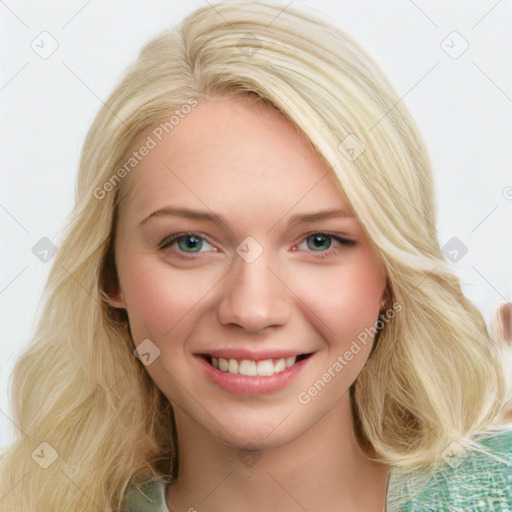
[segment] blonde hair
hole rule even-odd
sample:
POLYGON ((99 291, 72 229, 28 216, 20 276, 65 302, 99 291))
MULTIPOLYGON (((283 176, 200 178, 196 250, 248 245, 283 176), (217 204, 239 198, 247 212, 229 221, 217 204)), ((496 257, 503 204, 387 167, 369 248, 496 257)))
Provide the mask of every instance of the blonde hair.
POLYGON ((0 468, 0 510, 116 510, 132 477, 144 469, 165 477, 176 471, 176 441, 172 408, 135 356, 126 316, 106 303, 104 294, 116 280, 113 246, 118 206, 125 188, 122 179, 112 185, 112 178, 128 158, 136 137, 145 129, 165 120, 185 105, 216 95, 255 96, 279 109, 296 126, 339 180, 341 191, 367 233, 386 270, 392 299, 403 309, 380 333, 376 348, 351 390, 356 432, 361 445, 374 450, 378 458, 390 464, 405 466, 435 462, 452 439, 468 444, 479 432, 493 428, 503 412, 508 387, 500 360, 503 350, 496 336, 489 333, 478 309, 463 296, 458 280, 444 260, 436 237, 434 191, 429 160, 418 130, 402 102, 373 60, 349 37, 336 28, 301 11, 258 2, 221 3, 194 11, 179 27, 165 32, 147 44, 94 120, 83 147, 76 189, 76 202, 43 293, 44 306, 31 344, 17 363, 12 376, 13 419, 23 432, 2 457, 0 468), (59 457, 45 470, 34 461, 42 443, 48 443, 59 457))

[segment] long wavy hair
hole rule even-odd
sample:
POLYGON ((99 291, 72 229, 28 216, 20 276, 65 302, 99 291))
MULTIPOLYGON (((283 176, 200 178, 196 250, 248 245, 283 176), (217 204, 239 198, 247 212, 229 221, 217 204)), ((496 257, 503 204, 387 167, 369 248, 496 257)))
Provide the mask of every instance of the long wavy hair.
POLYGON ((0 467, 0 510, 50 510, 54 511, 117 510, 131 478, 143 470, 164 478, 176 474, 176 442, 173 409, 136 357, 125 311, 110 308, 104 297, 116 280, 114 244, 118 206, 125 190, 121 168, 129 160, 136 137, 147 128, 170 119, 176 112, 186 115, 185 105, 219 95, 250 96, 274 106, 297 127, 322 160, 339 177, 339 187, 384 264, 392 300, 400 304, 403 310, 381 330, 376 348, 350 391, 358 442, 387 464, 407 466, 436 462, 452 440, 468 445, 482 433, 501 425, 509 390, 501 360, 504 353, 497 335, 488 330, 480 312, 462 293, 459 281, 444 258, 436 235, 436 217, 433 181, 428 155, 414 122, 392 86, 369 55, 342 31, 305 11, 257 2, 228 2, 196 10, 179 25, 146 44, 94 120, 83 146, 76 187, 76 199, 44 290, 41 311, 31 343, 17 362, 12 377, 12 418, 22 432, 2 456, 0 467), (43 454, 55 460, 45 468, 36 461, 43 454))

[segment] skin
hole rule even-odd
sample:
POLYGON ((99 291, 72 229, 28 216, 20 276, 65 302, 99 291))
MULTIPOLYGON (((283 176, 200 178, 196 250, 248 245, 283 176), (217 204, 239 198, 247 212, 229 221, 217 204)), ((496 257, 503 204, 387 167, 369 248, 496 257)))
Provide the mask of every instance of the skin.
MULTIPOLYGON (((175 407, 180 469, 177 481, 167 488, 166 502, 171 511, 204 510, 215 512, 276 510, 299 511, 383 511, 388 468, 368 459, 358 446, 353 429, 348 390, 365 364, 371 348, 370 342, 307 404, 299 403, 298 394, 308 389, 347 350, 360 332, 376 323, 387 283, 382 267, 357 219, 349 215, 288 226, 291 216, 327 210, 349 210, 330 173, 312 149, 298 135, 293 125, 273 108, 236 98, 223 97, 201 101, 138 165, 122 184, 127 195, 121 203, 115 249, 120 288, 112 291, 111 306, 127 310, 135 346, 149 338, 161 353, 145 370, 175 407), (307 365, 282 391, 260 396, 242 396, 229 393, 209 380, 194 354, 216 348, 283 349, 314 353, 307 365), (207 237, 199 252, 187 253, 177 242, 162 250, 159 245, 164 238, 184 231, 207 237), (147 216, 164 207, 192 208, 223 216, 223 223, 170 215, 147 216), (236 247, 250 235, 264 251, 250 264, 236 254, 236 247), (356 242, 348 247, 328 237, 315 252, 311 235, 326 232, 356 242), (240 455, 253 454, 251 463, 240 455)), ((141 134, 134 149, 150 134, 153 127, 141 134)))

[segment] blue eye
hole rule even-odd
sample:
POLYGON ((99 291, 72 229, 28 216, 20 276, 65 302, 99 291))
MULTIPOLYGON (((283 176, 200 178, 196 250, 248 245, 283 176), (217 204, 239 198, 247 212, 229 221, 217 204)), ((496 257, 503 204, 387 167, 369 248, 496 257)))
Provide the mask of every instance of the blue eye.
POLYGON ((165 238, 161 243, 159 247, 160 249, 164 249, 176 245, 180 252, 191 254, 205 251, 200 250, 207 246, 211 246, 208 250, 215 249, 204 238, 193 233, 187 233, 185 234, 178 234, 165 238))

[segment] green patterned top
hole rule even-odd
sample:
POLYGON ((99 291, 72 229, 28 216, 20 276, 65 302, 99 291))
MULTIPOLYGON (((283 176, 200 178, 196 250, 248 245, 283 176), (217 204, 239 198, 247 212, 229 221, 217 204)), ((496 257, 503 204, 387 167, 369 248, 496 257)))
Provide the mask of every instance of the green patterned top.
MULTIPOLYGON (((401 468, 392 468, 389 475, 385 512, 512 512, 512 430, 506 430, 480 441, 483 450, 462 451, 457 443, 452 443, 443 454, 443 459, 438 465, 411 469, 401 468)), ((166 482, 161 479, 146 481, 141 476, 137 483, 128 488, 120 512, 169 512, 165 502, 165 494, 166 482)))

